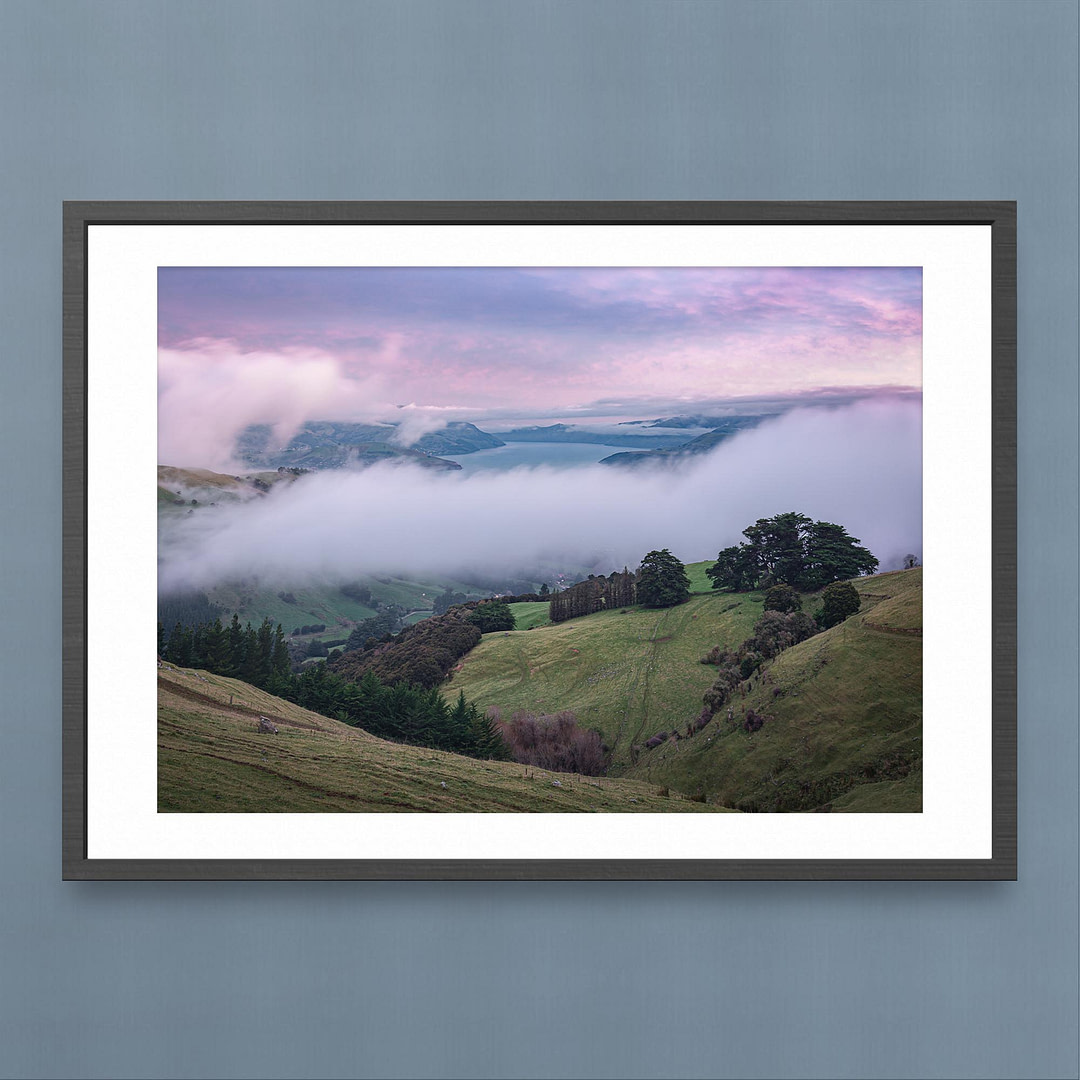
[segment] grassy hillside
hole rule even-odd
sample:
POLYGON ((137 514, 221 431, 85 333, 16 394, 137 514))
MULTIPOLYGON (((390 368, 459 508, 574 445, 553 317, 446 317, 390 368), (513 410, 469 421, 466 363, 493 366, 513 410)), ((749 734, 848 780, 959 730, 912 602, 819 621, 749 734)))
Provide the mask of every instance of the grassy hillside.
POLYGON ((508 605, 515 618, 515 630, 528 630, 538 626, 550 625, 548 615, 550 605, 548 601, 539 602, 521 602, 508 605))
POLYGON ((643 752, 629 775, 664 783, 744 809, 761 811, 829 808, 836 811, 915 812, 921 809, 922 707, 921 568, 854 581, 863 602, 859 615, 780 654, 731 701, 732 719, 726 706, 704 730, 688 739, 671 740, 654 750, 643 752), (742 725, 749 709, 766 718, 761 730, 748 733, 742 725))
MULTIPOLYGON (((321 623, 327 626, 326 632, 305 636, 299 640, 332 640, 345 636, 356 623, 377 614, 375 610, 346 595, 335 584, 316 584, 285 589, 244 582, 218 585, 207 592, 209 600, 224 610, 226 621, 235 612, 239 614, 241 622, 251 621, 256 626, 266 617, 275 625, 280 622, 287 636, 293 627, 321 623), (282 600, 282 593, 294 601, 282 600)), ((396 604, 410 614, 404 621, 410 625, 432 614, 433 600, 447 590, 460 592, 474 600, 489 595, 482 587, 451 579, 423 577, 419 580, 399 577, 359 575, 353 583, 369 588, 373 598, 383 604, 396 604)))
POLYGON ((673 795, 661 797, 657 786, 638 781, 588 778, 509 763, 484 762, 439 751, 390 743, 284 701, 237 680, 164 665, 158 672, 158 812, 619 812, 707 812, 719 809, 673 795), (259 734, 256 729, 259 715, 271 718, 279 734, 259 734))
MULTIPOLYGON (((631 748, 662 728, 682 727, 701 710, 701 696, 714 679, 714 670, 698 662, 712 645, 748 636, 763 607, 760 594, 730 595, 710 592, 695 596, 685 605, 663 610, 630 609, 625 613, 603 612, 555 625, 488 635, 464 660, 447 685, 447 693, 455 697, 460 690, 483 707, 497 706, 508 716, 517 710, 545 712, 573 709, 583 727, 600 729, 607 744, 613 747, 616 768, 631 765, 631 748)), ((705 562, 689 567, 692 585, 710 584, 704 574, 705 562)), ((513 605, 515 610, 536 605, 513 605)))
MULTIPOLYGON (((465 659, 447 687, 484 705, 544 712, 572 709, 584 726, 598 728, 613 748, 615 772, 743 808, 756 810, 917 811, 921 808, 921 722, 922 718, 921 569, 855 580, 863 604, 858 616, 781 654, 733 697, 731 721, 726 706, 704 730, 690 738, 672 739, 654 750, 635 749, 660 729, 685 731, 716 671, 699 660, 713 644, 735 647, 748 635, 761 612, 761 594, 695 594, 687 604, 661 611, 606 612, 532 630, 488 635, 465 659), (767 718, 761 730, 748 734, 741 726, 749 709, 767 718)), ((703 562, 688 568, 694 589, 708 588, 703 562)), ((815 597, 804 597, 804 610, 814 610, 815 597)))

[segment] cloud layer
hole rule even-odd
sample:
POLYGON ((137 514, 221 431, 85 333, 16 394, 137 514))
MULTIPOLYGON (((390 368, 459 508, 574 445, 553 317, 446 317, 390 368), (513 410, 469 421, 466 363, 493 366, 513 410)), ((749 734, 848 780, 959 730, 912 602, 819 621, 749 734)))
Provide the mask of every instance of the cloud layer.
POLYGON ((209 587, 219 581, 256 576, 266 582, 297 584, 311 580, 347 580, 362 574, 406 570, 455 576, 469 569, 514 572, 561 563, 594 566, 599 573, 637 563, 648 550, 667 547, 686 562, 714 557, 719 548, 739 542, 741 530, 757 518, 791 510, 842 524, 872 550, 886 569, 908 552, 921 553, 921 407, 917 402, 878 399, 844 407, 796 410, 738 436, 675 471, 637 471, 597 465, 566 471, 538 468, 461 476, 402 466, 316 473, 250 504, 204 508, 182 519, 162 540, 159 583, 163 591, 209 587))

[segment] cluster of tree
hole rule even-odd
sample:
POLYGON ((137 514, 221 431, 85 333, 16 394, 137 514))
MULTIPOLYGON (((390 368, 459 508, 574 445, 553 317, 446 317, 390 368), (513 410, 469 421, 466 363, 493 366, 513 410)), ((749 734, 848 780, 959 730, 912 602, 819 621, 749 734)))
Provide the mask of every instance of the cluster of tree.
POLYGON ((597 731, 581 728, 573 711, 564 711, 551 715, 520 711, 515 713, 510 721, 502 722, 497 710, 491 710, 489 718, 495 723, 513 761, 553 771, 570 772, 590 776, 604 775, 609 762, 609 753, 597 731))
POLYGON ((563 590, 557 590, 551 594, 549 604, 549 618, 554 623, 591 614, 604 609, 617 609, 631 606, 636 603, 636 575, 625 568, 621 573, 615 572, 605 577, 592 575, 587 579, 563 590))
MULTIPOLYGON (((814 620, 820 628, 827 629, 843 621, 860 610, 861 602, 858 592, 851 582, 832 582, 821 593, 821 605, 814 613, 814 620)), ((764 610, 783 613, 802 612, 802 600, 797 590, 788 585, 774 585, 765 592, 764 610)))
POLYGON ((320 664, 294 678, 296 703, 389 740, 439 749, 484 759, 507 760, 509 752, 495 723, 460 693, 453 706, 445 701, 437 689, 403 681, 387 686, 371 671, 354 683, 320 664))
POLYGON ((362 604, 373 608, 377 610, 379 606, 379 602, 373 599, 370 588, 356 583, 341 585, 340 592, 345 596, 362 604))
MULTIPOLYGON (((715 665, 718 669, 716 679, 703 698, 706 713, 713 715, 725 705, 736 688, 759 670, 764 662, 821 631, 836 625, 859 610, 860 600, 857 590, 848 582, 836 582, 827 586, 822 595, 822 605, 812 617, 801 610, 801 599, 794 589, 786 585, 773 586, 766 594, 765 611, 754 627, 753 634, 732 651, 717 645, 702 658, 703 663, 715 665)), ((757 727, 745 727, 749 732, 757 727)))
POLYGON ((766 660, 773 658, 784 650, 818 633, 820 628, 816 620, 800 610, 785 611, 766 610, 754 626, 752 635, 732 651, 716 646, 702 659, 702 663, 713 664, 718 668, 717 676, 703 698, 704 708, 714 715, 725 705, 736 688, 744 681, 751 678, 766 660))
POLYGON ((292 629, 290 636, 297 636, 324 632, 326 629, 326 624, 312 624, 308 625, 298 626, 292 629))
POLYGON ((348 650, 329 661, 332 668, 343 676, 358 680, 370 671, 388 686, 408 681, 426 687, 436 687, 444 680, 455 664, 481 640, 481 628, 469 622, 463 609, 456 608, 443 615, 430 617, 404 629, 394 637, 357 650, 348 650))
POLYGON ((379 610, 378 614, 360 621, 352 630, 344 643, 346 651, 373 647, 381 642, 389 641, 402 627, 402 617, 405 613, 403 609, 393 604, 389 604, 379 610))
POLYGON ((297 598, 293 592, 279 591, 277 595, 279 599, 288 604, 293 605, 297 604, 297 598))
POLYGON ((495 598, 507 603, 541 602, 549 599, 550 595, 550 591, 546 585, 541 587, 540 591, 501 595, 495 598))
POLYGON ((212 603, 204 592, 187 592, 158 597, 158 622, 165 627, 172 627, 179 623, 184 626, 192 627, 213 621, 224 614, 223 609, 212 603))
POLYGON ((380 737, 487 759, 507 759, 510 754, 494 722, 460 694, 454 706, 445 702, 437 690, 402 681, 390 687, 369 672, 357 683, 328 670, 325 664, 314 665, 299 675, 290 672, 287 645, 280 625, 274 630, 267 619, 257 628, 240 626, 237 616, 227 628, 218 620, 188 628, 178 623, 166 640, 163 629, 159 624, 159 649, 164 659, 183 667, 197 667, 214 673, 240 679, 308 709, 358 727, 380 737))
POLYGON ((515 617, 507 603, 501 600, 492 600, 477 605, 466 617, 466 621, 479 628, 482 634, 498 631, 512 631, 515 627, 515 617))
POLYGON ((706 571, 716 589, 726 589, 737 592, 783 584, 805 591, 816 591, 833 582, 876 572, 879 561, 840 525, 821 521, 815 522, 800 513, 790 512, 759 520, 742 531, 747 542, 720 550, 716 563, 706 571))
POLYGON ((196 667, 227 676, 239 678, 254 685, 267 688, 288 679, 291 674, 291 662, 281 625, 274 627, 267 618, 257 629, 249 622, 242 627, 236 614, 226 628, 219 619, 190 626, 177 622, 168 634, 160 621, 158 627, 158 655, 180 667, 196 667))

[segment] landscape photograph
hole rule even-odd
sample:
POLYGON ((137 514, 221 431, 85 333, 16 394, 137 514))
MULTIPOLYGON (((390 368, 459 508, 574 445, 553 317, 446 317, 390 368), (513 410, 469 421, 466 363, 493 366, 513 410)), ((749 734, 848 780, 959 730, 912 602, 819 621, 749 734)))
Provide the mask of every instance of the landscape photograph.
POLYGON ((922 503, 922 273, 920 267, 338 266, 160 266, 157 284, 157 812, 170 813, 919 813, 923 810, 922 503))

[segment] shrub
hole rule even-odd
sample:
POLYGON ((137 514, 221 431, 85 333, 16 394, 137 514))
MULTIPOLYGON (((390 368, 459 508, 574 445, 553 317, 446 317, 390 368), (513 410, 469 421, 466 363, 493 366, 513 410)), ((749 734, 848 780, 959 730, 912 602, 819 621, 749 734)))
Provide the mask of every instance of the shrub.
POLYGON ((764 610, 784 613, 800 611, 802 607, 802 601, 796 589, 786 584, 779 584, 771 587, 765 592, 764 610))
POLYGON ((393 685, 402 682, 412 682, 424 687, 433 687, 442 682, 455 664, 481 640, 481 630, 454 611, 442 616, 433 616, 405 629, 395 637, 388 635, 372 648, 366 641, 363 649, 348 650, 333 662, 334 670, 348 678, 357 680, 370 671, 386 684, 393 685))
POLYGON ((754 653, 747 653, 742 659, 739 665, 739 672, 743 680, 749 679, 760 666, 761 661, 761 657, 754 653))
POLYGON ((514 761, 553 771, 571 772, 589 776, 601 775, 606 771, 608 756, 599 732, 582 728, 573 712, 565 711, 551 715, 518 711, 508 723, 498 723, 498 729, 514 761))
POLYGON ((714 713, 720 710, 728 699, 730 691, 729 687, 724 683, 718 680, 704 693, 703 698, 704 705, 714 713))
POLYGON ((822 628, 827 629, 843 621, 851 615, 857 613, 860 607, 860 598, 856 589, 848 582, 836 582, 827 586, 822 594, 822 606, 818 620, 822 628))
POLYGON ((743 725, 744 730, 749 733, 755 732, 761 729, 764 725, 766 718, 752 709, 746 713, 743 725))
POLYGON ((701 730, 711 722, 714 711, 706 705, 701 711, 693 723, 693 731, 697 732, 701 730))
POLYGON ((481 633, 489 633, 499 631, 512 631, 515 627, 515 617, 506 603, 499 601, 491 601, 481 604, 466 616, 467 621, 480 629, 481 633))
POLYGON ((748 652, 756 652, 764 659, 771 659, 785 649, 806 639, 818 631, 818 626, 811 617, 801 612, 792 612, 785 614, 774 611, 764 613, 755 625, 753 636, 744 642, 742 648, 748 652))

